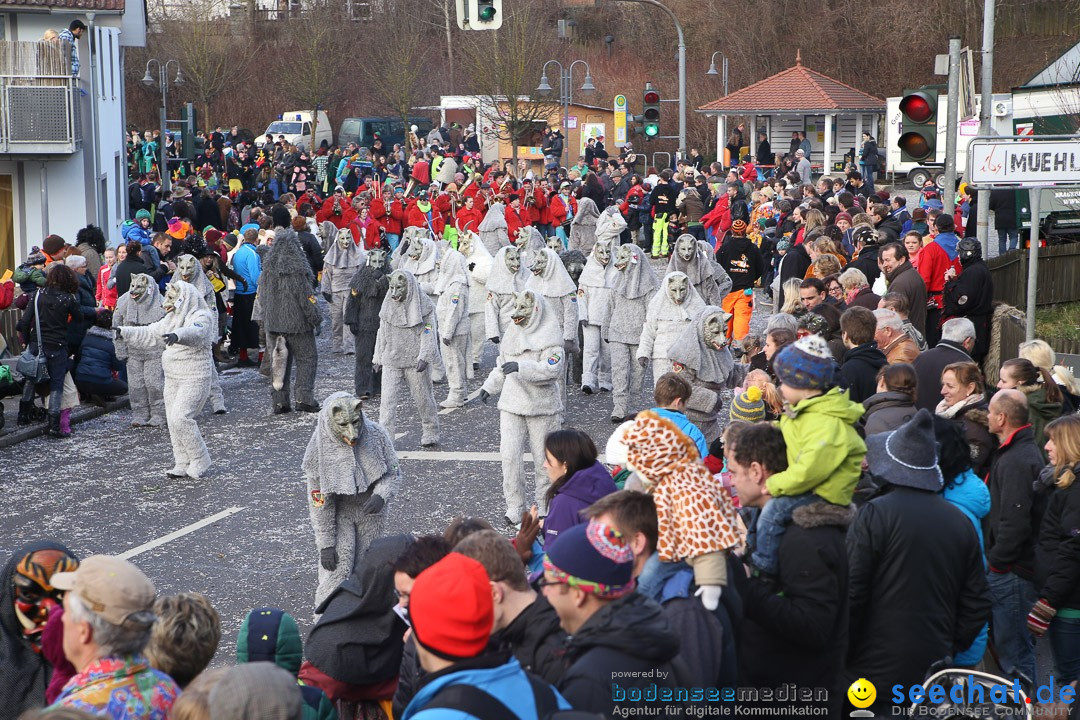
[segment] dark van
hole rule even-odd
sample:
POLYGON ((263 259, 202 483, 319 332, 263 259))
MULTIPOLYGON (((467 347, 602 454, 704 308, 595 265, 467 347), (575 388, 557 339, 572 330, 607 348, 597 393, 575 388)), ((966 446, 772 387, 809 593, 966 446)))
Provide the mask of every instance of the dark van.
MULTIPOLYGON (((405 144, 405 134, 406 127, 400 118, 374 117, 364 118, 347 118, 343 120, 337 137, 338 146, 345 147, 351 142, 364 147, 369 147, 374 143, 375 133, 379 134, 385 148, 389 151, 396 144, 405 144)), ((409 124, 417 126, 416 135, 421 138, 425 137, 434 125, 430 119, 422 117, 409 118, 409 124)))

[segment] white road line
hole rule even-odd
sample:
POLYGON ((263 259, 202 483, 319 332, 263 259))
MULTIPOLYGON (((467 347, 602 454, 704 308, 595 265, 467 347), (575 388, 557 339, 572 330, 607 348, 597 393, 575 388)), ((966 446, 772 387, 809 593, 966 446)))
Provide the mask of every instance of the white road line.
MULTIPOLYGON (((501 462, 502 458, 501 454, 497 452, 466 452, 444 451, 421 451, 397 451, 398 458, 402 460, 432 460, 478 462, 501 462)), ((524 453, 523 461, 532 462, 532 453, 524 453)), ((598 459, 601 463, 605 462, 604 456, 600 455, 598 459)))
POLYGON ((144 544, 128 550, 118 556, 123 559, 129 559, 150 550, 154 549, 232 515, 243 511, 245 507, 232 507, 227 509, 144 544))
POLYGON ((400 439, 406 435, 408 433, 401 432, 395 434, 395 441, 400 439))

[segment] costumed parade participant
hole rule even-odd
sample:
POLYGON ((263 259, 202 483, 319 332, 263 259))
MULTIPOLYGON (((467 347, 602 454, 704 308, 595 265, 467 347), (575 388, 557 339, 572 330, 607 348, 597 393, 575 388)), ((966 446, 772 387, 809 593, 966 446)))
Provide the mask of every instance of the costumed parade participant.
POLYGON ((652 363, 654 385, 664 373, 672 370, 668 352, 671 345, 705 306, 704 302, 690 283, 688 277, 683 272, 669 272, 663 279, 660 290, 654 294, 649 304, 645 324, 642 331, 636 355, 637 361, 643 369, 652 363))
POLYGON ((465 258, 459 251, 448 249, 443 254, 439 267, 439 274, 435 284, 437 329, 444 361, 449 392, 447 398, 439 404, 444 408, 463 407, 465 399, 465 386, 468 363, 467 355, 469 340, 469 278, 465 258))
POLYGON ((532 254, 543 250, 547 247, 547 243, 541 233, 534 227, 530 225, 526 225, 519 228, 513 237, 513 244, 523 253, 523 257, 531 257, 532 254))
POLYGON ((721 306, 724 299, 731 291, 732 283, 731 279, 724 270, 715 260, 710 246, 707 242, 701 241, 690 234, 684 233, 676 239, 675 247, 668 264, 666 272, 682 271, 689 277, 690 281, 706 304, 721 306))
POLYGON ((946 281, 943 293, 943 312, 946 320, 955 317, 966 317, 974 324, 976 333, 974 346, 970 355, 979 362, 987 355, 990 346, 993 291, 993 283, 991 273, 982 258, 982 248, 976 238, 965 237, 957 243, 957 255, 964 272, 956 276, 954 269, 947 270, 946 281))
MULTIPOLYGON (((161 353, 156 349, 131 348, 125 339, 117 338, 115 344, 117 357, 126 362, 128 382, 128 392, 132 413, 132 427, 165 425, 165 408, 163 392, 164 379, 161 353)), ((119 297, 112 321, 113 327, 128 326, 144 326, 161 320, 165 313, 161 306, 161 296, 157 284, 150 275, 140 273, 132 275, 128 292, 119 297)))
POLYGON ((491 255, 495 255, 502 248, 511 244, 508 233, 508 225, 505 217, 506 207, 502 202, 494 202, 490 206, 486 215, 480 224, 478 230, 481 241, 491 255))
POLYGON ((525 285, 525 289, 543 295, 550 311, 558 320, 567 353, 575 353, 580 351, 577 338, 579 321, 577 302, 577 289, 574 282, 570 277, 558 254, 549 248, 543 248, 534 254, 530 274, 525 285))
POLYGON ((199 480, 209 469, 212 462, 195 418, 204 406, 210 391, 213 361, 209 349, 216 333, 216 324, 200 292, 192 284, 175 280, 167 287, 162 305, 165 315, 162 319, 145 326, 117 326, 114 331, 118 339, 123 339, 131 349, 163 349, 162 360, 165 410, 175 462, 174 467, 165 473, 170 477, 190 477, 199 480))
POLYGON ((612 385, 609 344, 602 339, 604 329, 610 320, 612 286, 616 269, 611 261, 612 243, 607 238, 596 242, 588 258, 578 286, 578 306, 584 344, 583 350, 582 391, 586 394, 591 394, 601 389, 611 391, 612 385))
MULTIPOLYGON (((177 270, 170 282, 175 282, 179 279, 195 286, 202 296, 204 301, 214 320, 215 335, 211 346, 215 346, 220 338, 218 331, 219 321, 217 303, 214 289, 201 264, 195 256, 190 254, 180 255, 177 261, 177 270)), ((216 363, 211 362, 212 373, 209 399, 211 404, 212 411, 216 414, 222 414, 226 413, 224 398, 216 363)), ((213 349, 210 356, 213 357, 213 349)))
POLYGON ((293 380, 292 392, 296 401, 296 409, 306 412, 318 412, 319 406, 314 397, 314 387, 318 360, 315 337, 321 328, 322 321, 313 292, 314 276, 294 230, 290 227, 279 227, 275 232, 272 246, 263 259, 258 294, 268 350, 271 354, 273 413, 279 414, 291 411, 289 380, 293 380))
POLYGON ((335 392, 325 400, 301 464, 307 484, 307 500, 319 555, 319 581, 315 597, 316 607, 351 574, 356 563, 373 541, 381 536, 387 515, 385 505, 393 499, 401 483, 401 474, 392 439, 387 430, 364 417, 361 401, 347 392, 335 392))
POLYGON ((356 395, 362 399, 367 399, 376 392, 376 376, 372 366, 377 335, 380 324, 379 314, 388 289, 389 283, 386 252, 372 249, 367 255, 365 264, 357 270, 350 282, 344 317, 355 339, 356 354, 355 359, 354 386, 356 395))
POLYGON ((342 229, 325 255, 322 276, 320 282, 323 296, 329 304, 331 323, 331 351, 337 353, 353 353, 355 346, 355 339, 345 318, 351 283, 354 276, 365 263, 365 251, 355 243, 352 235, 348 229, 342 229))
MULTIPOLYGON (((443 253, 441 243, 431 239, 427 232, 421 230, 409 236, 409 246, 404 260, 399 268, 411 272, 420 290, 425 293, 434 306, 439 299, 436 287, 439 276, 440 263, 443 253)), ((436 345, 436 354, 432 362, 431 375, 434 383, 442 383, 445 379, 446 372, 440 348, 436 345)))
POLYGON ((388 292, 382 306, 374 356, 374 367, 382 369, 382 384, 379 423, 384 426, 393 438, 395 434, 398 402, 402 384, 406 384, 416 406, 422 426, 421 445, 426 447, 439 444, 439 424, 431 377, 431 367, 438 354, 435 325, 435 308, 426 294, 422 292, 411 273, 399 269, 390 275, 388 292))
POLYGON ((30 542, 16 549, 6 563, 0 576, 0 667, 0 700, 7 716, 18 717, 23 711, 46 706, 46 690, 55 671, 50 662, 43 654, 43 635, 48 619, 62 609, 63 595, 51 585, 51 577, 58 572, 72 572, 80 563, 71 550, 58 542, 45 540, 30 542))
POLYGON ((507 522, 516 525, 528 506, 525 500, 524 455, 527 446, 532 455, 535 481, 535 500, 542 516, 547 514, 545 496, 550 482, 544 469, 545 437, 562 426, 563 396, 558 383, 565 373, 563 339, 558 319, 542 295, 531 290, 515 294, 511 317, 513 323, 504 336, 496 363, 480 391, 480 400, 486 404, 492 395, 499 395, 498 406, 500 413, 500 448, 507 522))
POLYGON ((693 320, 670 346, 668 353, 671 364, 670 370, 678 374, 691 384, 692 394, 685 404, 685 413, 688 419, 702 431, 708 444, 721 436, 723 428, 719 418, 719 411, 722 405, 721 391, 740 386, 745 378, 750 366, 734 362, 725 332, 730 316, 719 307, 707 306, 698 311, 693 320))
POLYGON ((577 200, 577 211, 570 224, 569 249, 575 249, 587 254, 590 252, 596 240, 596 232, 600 213, 595 202, 591 198, 583 197, 577 200))
POLYGON ((486 284, 485 325, 487 338, 497 345, 508 328, 512 324, 511 315, 514 303, 514 294, 523 290, 528 277, 522 262, 520 250, 515 246, 508 246, 498 251, 493 259, 491 272, 486 284))
POLYGON ((659 282, 647 258, 638 246, 630 244, 619 245, 614 261, 615 272, 610 303, 609 322, 605 329, 604 341, 608 341, 612 367, 613 401, 612 422, 621 423, 626 417, 631 390, 640 396, 645 369, 636 361, 637 349, 646 320, 649 303, 659 282))
POLYGON ((467 377, 472 380, 475 370, 479 369, 479 363, 484 343, 487 338, 485 324, 485 313, 487 302, 487 290, 486 286, 493 264, 493 258, 478 235, 472 232, 464 232, 459 237, 458 251, 465 257, 469 274, 469 311, 471 364, 467 369, 467 377))

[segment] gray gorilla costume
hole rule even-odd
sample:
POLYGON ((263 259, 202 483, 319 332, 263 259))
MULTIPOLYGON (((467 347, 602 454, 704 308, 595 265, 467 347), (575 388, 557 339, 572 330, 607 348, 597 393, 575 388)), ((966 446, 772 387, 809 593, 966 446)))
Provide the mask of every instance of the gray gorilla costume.
POLYGON ((436 307, 437 329, 446 370, 449 391, 447 398, 439 405, 447 409, 464 406, 466 375, 469 365, 467 356, 470 330, 469 311, 469 278, 465 257, 457 250, 447 249, 443 254, 439 267, 439 275, 434 287, 437 297, 436 307))
POLYGON ((211 465, 210 457, 196 420, 209 395, 213 363, 210 348, 217 333, 217 324, 196 286, 175 279, 167 289, 163 306, 165 314, 162 319, 145 326, 120 326, 115 330, 131 349, 163 349, 161 362, 164 374, 165 410, 175 463, 168 475, 174 477, 189 476, 196 479, 202 477, 211 465), (176 335, 175 343, 166 344, 165 336, 176 335))
POLYGON ((571 222, 569 241, 569 249, 578 250, 586 254, 590 253, 592 248, 596 241, 597 222, 600 214, 597 205, 591 198, 583 197, 578 200, 578 208, 571 222))
POLYGON ((356 395, 363 399, 371 396, 376 391, 376 378, 372 367, 377 334, 380 324, 379 314, 388 289, 389 281, 385 253, 379 249, 367 253, 367 261, 354 275, 350 282, 345 312, 345 320, 355 338, 356 347, 354 385, 356 395))
POLYGON ((732 281, 721 265, 715 261, 715 256, 709 243, 699 240, 692 235, 684 233, 677 238, 665 273, 678 271, 686 274, 704 302, 710 305, 721 306, 724 298, 731 291, 732 281))
MULTIPOLYGON (((187 254, 179 256, 177 263, 177 270, 170 283, 179 280, 193 284, 201 294, 215 322, 215 327, 220 327, 216 297, 215 292, 199 260, 194 255, 187 254)), ((216 362, 211 362, 212 371, 210 393, 209 397, 212 411, 217 414, 222 414, 226 412, 224 397, 216 362)), ((215 331, 214 344, 219 338, 215 331)), ((213 354, 211 349, 211 359, 213 354)))
POLYGON ((616 272, 612 258, 612 244, 610 240, 601 239, 596 242, 588 258, 578 286, 578 310, 584 338, 582 380, 582 391, 590 395, 597 387, 611 391, 612 386, 609 343, 602 341, 603 330, 609 321, 611 309, 611 294, 616 272))
POLYGON ((478 226, 478 230, 481 241, 490 254, 494 256, 500 249, 509 245, 510 241, 508 234, 508 225, 505 218, 505 207, 500 201, 491 204, 486 215, 478 226))
POLYGON ((497 344, 512 322, 510 317, 513 307, 513 294, 523 290, 528 276, 519 250, 512 245, 499 250, 493 259, 491 270, 486 285, 485 318, 486 337, 497 344), (509 265, 516 265, 518 269, 514 270, 509 265))
POLYGON ((331 329, 331 352, 354 352, 355 339, 345 319, 347 302, 350 296, 351 279, 366 262, 366 255, 363 249, 356 244, 349 229, 344 227, 333 241, 325 256, 321 282, 321 290, 330 307, 331 329))
POLYGON ((295 362, 295 377, 292 389, 296 402, 306 409, 318 409, 313 395, 318 360, 315 342, 316 329, 321 327, 321 319, 313 289, 314 277, 295 231, 290 228, 277 228, 272 247, 263 258, 258 290, 263 323, 266 330, 268 351, 272 353, 272 403, 275 413, 290 410, 290 380, 295 362))
POLYGON ((568 353, 578 352, 577 333, 579 318, 577 303, 577 288, 567 272, 558 254, 552 249, 545 247, 534 252, 529 274, 524 289, 544 295, 549 310, 558 320, 564 343, 564 347, 568 353))
MULTIPOLYGON (((165 424, 165 408, 163 392, 164 377, 162 367, 162 354, 158 348, 144 349, 131 347, 125 338, 116 338, 115 345, 117 357, 126 361, 129 399, 132 411, 132 426, 160 426, 165 424)), ((161 306, 161 296, 157 284, 150 275, 143 274, 132 275, 130 291, 119 297, 112 322, 114 328, 124 326, 144 326, 161 320, 165 313, 161 306)))
POLYGON ((706 305, 685 274, 671 271, 663 278, 660 288, 650 301, 636 356, 639 362, 651 360, 652 365, 654 385, 663 374, 669 371, 671 367, 668 352, 671 345, 706 305), (676 298, 681 299, 681 303, 676 303, 676 298))
POLYGON ((406 383, 418 410, 422 428, 421 444, 425 446, 437 444, 439 440, 439 422, 432 388, 431 367, 437 356, 435 320, 435 308, 426 294, 421 291, 414 278, 408 271, 398 270, 390 275, 390 287, 382 305, 373 363, 382 369, 382 388, 379 421, 394 438, 401 386, 406 383))
POLYGON ((734 363, 724 331, 730 315, 717 306, 704 306, 671 346, 668 352, 671 362, 670 370, 678 373, 692 385, 692 394, 686 405, 686 414, 689 420, 699 427, 709 443, 721 435, 722 429, 718 414, 722 404, 721 391, 739 386, 744 381, 749 369, 748 365, 734 363), (710 332, 706 332, 706 323, 712 316, 718 316, 710 332))
POLYGON ((360 400, 346 392, 335 392, 325 400, 303 458, 302 466, 307 486, 307 501, 317 546, 320 551, 319 577, 315 600, 315 608, 353 572, 357 560, 374 540, 381 536, 387 515, 386 504, 392 501, 401 483, 401 473, 391 437, 383 427, 367 419, 363 414, 360 400))
POLYGON ((469 276, 469 309, 471 365, 467 367, 467 377, 471 379, 474 375, 474 368, 479 362, 484 343, 487 339, 485 323, 485 314, 487 293, 486 284, 492 269, 493 257, 476 233, 466 232, 459 236, 458 249, 466 259, 469 276))
POLYGON ((609 322, 604 331, 604 340, 608 341, 612 364, 613 406, 612 421, 621 421, 626 416, 630 392, 641 393, 644 370, 635 359, 637 348, 646 319, 649 302, 658 285, 658 279, 643 251, 637 245, 626 244, 619 246, 613 261, 616 269, 610 300, 609 322))
POLYGON ((517 321, 506 331, 495 366, 481 389, 489 395, 499 395, 498 406, 500 413, 500 450, 502 461, 504 497, 507 505, 506 518, 516 523, 525 509, 524 454, 527 446, 532 453, 535 479, 535 500, 541 515, 546 515, 545 494, 550 483, 543 468, 546 436, 562 425, 563 395, 559 388, 559 380, 565 375, 562 332, 557 318, 543 296, 528 290, 515 296, 513 313, 517 321))

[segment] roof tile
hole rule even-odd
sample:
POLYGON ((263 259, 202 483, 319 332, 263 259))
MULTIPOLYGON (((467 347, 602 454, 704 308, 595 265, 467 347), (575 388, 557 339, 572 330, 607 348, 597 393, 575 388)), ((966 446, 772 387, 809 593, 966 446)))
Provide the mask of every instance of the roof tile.
POLYGON ((123 11, 125 7, 125 0, 0 0, 0 7, 19 6, 34 8, 51 9, 98 11, 123 11))
POLYGON ((795 66, 699 107, 702 112, 779 112, 844 110, 885 110, 885 101, 870 95, 797 63, 795 66))

